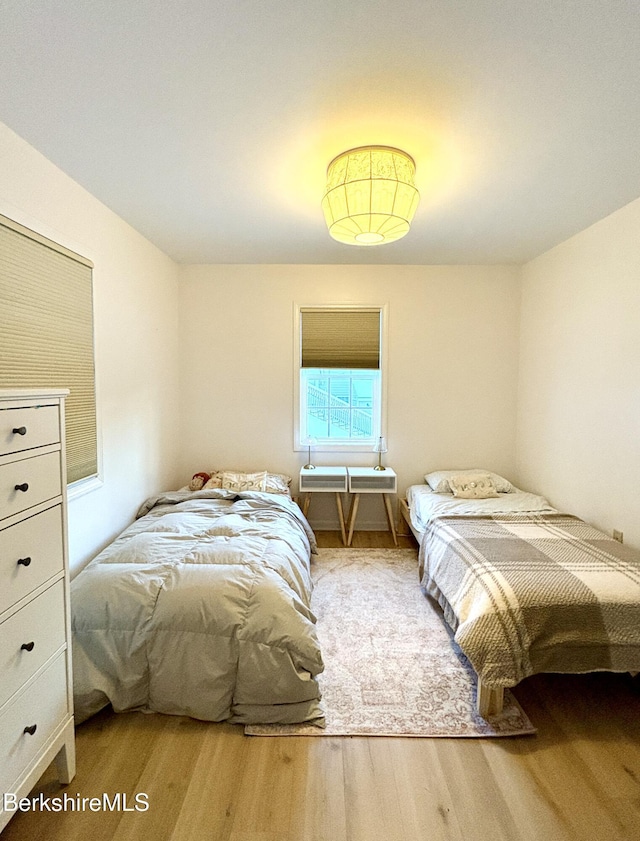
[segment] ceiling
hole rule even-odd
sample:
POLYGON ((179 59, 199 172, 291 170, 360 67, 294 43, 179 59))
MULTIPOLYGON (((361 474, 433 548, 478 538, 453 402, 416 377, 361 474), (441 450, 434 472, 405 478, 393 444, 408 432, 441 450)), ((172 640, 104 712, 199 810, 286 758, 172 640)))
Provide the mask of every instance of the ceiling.
POLYGON ((428 264, 525 262, 640 195, 640 5, 637 0, 316 0, 2 0, 0 30, 0 119, 170 256, 182 263, 343 263, 428 264), (320 206, 327 164, 340 151, 366 143, 399 146, 415 157, 421 201, 409 235, 396 243, 366 248, 339 244, 328 236, 320 206))

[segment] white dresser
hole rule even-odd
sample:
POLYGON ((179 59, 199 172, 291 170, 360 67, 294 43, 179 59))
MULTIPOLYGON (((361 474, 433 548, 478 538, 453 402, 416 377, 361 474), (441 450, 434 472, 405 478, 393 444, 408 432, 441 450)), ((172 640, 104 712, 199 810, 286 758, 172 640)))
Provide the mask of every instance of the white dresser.
POLYGON ((60 782, 69 783, 75 774, 75 755, 70 640, 69 585, 66 528, 66 473, 64 443, 64 399, 67 392, 62 390, 0 390, 0 831, 15 812, 4 807, 6 793, 26 797, 52 759, 56 759, 60 782))

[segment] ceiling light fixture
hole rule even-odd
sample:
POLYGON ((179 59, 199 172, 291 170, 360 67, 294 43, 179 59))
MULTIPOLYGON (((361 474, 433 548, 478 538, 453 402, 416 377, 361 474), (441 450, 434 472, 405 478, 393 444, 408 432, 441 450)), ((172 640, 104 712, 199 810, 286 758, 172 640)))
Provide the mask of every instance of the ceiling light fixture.
POLYGON ((383 146, 366 146, 345 151, 332 160, 327 169, 327 187, 322 202, 325 219, 331 236, 339 242, 363 246, 387 243, 401 238, 408 232, 419 200, 419 193, 414 184, 415 162, 408 154, 396 148, 383 146))

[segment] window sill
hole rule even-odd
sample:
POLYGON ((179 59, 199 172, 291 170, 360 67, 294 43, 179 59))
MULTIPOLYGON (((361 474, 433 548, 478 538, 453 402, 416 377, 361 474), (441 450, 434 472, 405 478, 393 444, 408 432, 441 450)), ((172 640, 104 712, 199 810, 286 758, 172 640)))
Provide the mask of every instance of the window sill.
MULTIPOLYGON (((312 456, 316 453, 372 453, 375 442, 373 440, 364 444, 348 443, 341 444, 339 443, 329 443, 325 444, 321 443, 311 446, 311 452, 312 456)), ((294 447, 294 452, 308 452, 308 445, 301 445, 299 444, 294 447)))
POLYGON ((67 486, 67 500, 69 502, 86 494, 95 491, 103 486, 103 481, 98 474, 72 483, 67 486))

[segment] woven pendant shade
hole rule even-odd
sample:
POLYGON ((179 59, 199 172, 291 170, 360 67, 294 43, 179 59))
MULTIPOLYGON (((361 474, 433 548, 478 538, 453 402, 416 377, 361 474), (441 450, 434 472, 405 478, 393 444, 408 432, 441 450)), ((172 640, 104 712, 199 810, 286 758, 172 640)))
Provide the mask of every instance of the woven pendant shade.
POLYGON ((357 245, 373 245, 391 242, 401 238, 408 232, 419 200, 419 194, 414 183, 415 163, 409 155, 398 149, 382 146, 367 146, 346 151, 336 157, 329 165, 327 172, 327 189, 322 201, 323 212, 331 236, 339 242, 357 245))

